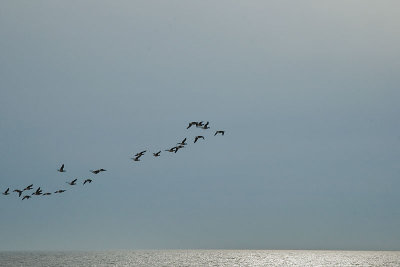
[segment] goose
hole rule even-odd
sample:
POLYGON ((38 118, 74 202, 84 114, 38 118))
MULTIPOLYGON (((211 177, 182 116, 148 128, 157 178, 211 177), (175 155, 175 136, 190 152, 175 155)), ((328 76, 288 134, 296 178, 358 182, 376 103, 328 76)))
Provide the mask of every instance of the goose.
POLYGON ((155 157, 159 157, 161 152, 161 151, 156 152, 158 153, 153 153, 154 158, 155 157))
POLYGON ((194 142, 195 144, 199 138, 200 140, 200 138, 204 140, 204 136, 196 136, 194 142))
POLYGON ((221 134, 223 136, 225 131, 219 130, 215 132, 214 136, 218 135, 216 134, 221 134))
POLYGON ((106 171, 105 169, 98 169, 96 170, 90 170, 90 172, 94 173, 92 174, 97 174, 101 172, 106 171))
POLYGON ((179 145, 175 147, 175 151, 173 152, 177 153, 178 150, 185 147, 183 146, 185 145, 179 145))
POLYGON ((181 145, 183 146, 188 144, 184 142, 186 142, 187 138, 184 139, 179 143, 176 144, 181 145))
POLYGON ((176 146, 174 147, 173 147, 169 149, 165 150, 166 151, 171 152, 175 152, 175 154, 178 148, 176 146))
POLYGON ((17 192, 19 195, 20 198, 21 196, 21 195, 23 191, 24 190, 20 190, 16 189, 14 190, 13 191, 13 192, 17 192))
POLYGON ((84 185, 87 183, 91 183, 92 181, 92 179, 87 179, 83 182, 83 186, 84 185))
POLYGON ((59 167, 61 168, 57 170, 60 172, 66 172, 64 169, 64 164, 61 165, 63 166, 59 167))
POLYGON ((187 128, 185 129, 189 129, 191 126, 196 125, 197 127, 198 123, 199 122, 192 121, 194 122, 189 122, 189 124, 187 128))
POLYGON ((140 161, 140 159, 141 155, 139 155, 133 158, 130 158, 134 161, 140 161))
POLYGON ((197 123, 196 126, 197 127, 202 127, 203 125, 203 121, 201 121, 197 123))
POLYGON ((146 150, 140 152, 134 155, 137 156, 135 157, 140 156, 144 155, 144 153, 148 151, 146 150))
POLYGON ((25 195, 22 199, 22 200, 31 198, 31 196, 27 195, 25 195))
POLYGON ((70 185, 76 185, 76 183, 77 179, 74 179, 74 180, 70 182, 65 182, 68 183, 70 185))
POLYGON ((201 128, 204 129, 208 129, 211 127, 208 127, 209 122, 207 120, 207 123, 201 128))
POLYGON ((67 190, 58 190, 53 193, 62 193, 66 191, 67 190))
POLYGON ((31 194, 34 195, 41 195, 42 193, 42 191, 40 187, 33 193, 31 194))
POLYGON ((9 193, 9 188, 8 188, 1 194, 5 195, 9 195, 9 194, 8 191, 9 193))
POLYGON ((45 193, 44 192, 43 196, 51 195, 51 193, 49 192, 45 193))
POLYGON ((33 189, 33 184, 32 184, 28 186, 22 191, 29 190, 33 189))

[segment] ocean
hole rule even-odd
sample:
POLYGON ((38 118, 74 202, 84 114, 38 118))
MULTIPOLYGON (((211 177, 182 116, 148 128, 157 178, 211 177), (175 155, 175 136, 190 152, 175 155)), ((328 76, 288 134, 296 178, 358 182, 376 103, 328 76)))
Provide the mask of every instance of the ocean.
POLYGON ((42 267, 49 266, 231 266, 341 266, 400 266, 400 251, 329 251, 297 250, 137 250, 129 251, 79 252, 0 252, 0 267, 13 266, 27 266, 31 267, 38 266, 42 267))

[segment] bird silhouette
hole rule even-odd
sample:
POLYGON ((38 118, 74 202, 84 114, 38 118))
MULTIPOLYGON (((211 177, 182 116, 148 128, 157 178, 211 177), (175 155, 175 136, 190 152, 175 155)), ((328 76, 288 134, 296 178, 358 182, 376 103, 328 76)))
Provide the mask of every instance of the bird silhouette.
POLYGON ((27 190, 27 191, 33 189, 33 184, 32 184, 28 186, 24 189, 24 191, 27 190))
POLYGON ((197 126, 198 124, 198 122, 192 121, 194 122, 189 122, 189 124, 186 129, 188 129, 192 126, 194 125, 197 126))
POLYGON ((175 152, 175 154, 178 148, 176 146, 174 147, 173 147, 169 149, 165 150, 166 151, 171 152, 175 152))
POLYGON ((19 195, 20 198, 21 196, 21 195, 23 191, 24 190, 20 190, 16 189, 14 190, 13 191, 13 192, 17 192, 19 195))
POLYGON ((22 200, 31 198, 31 196, 27 195, 25 195, 22 199, 22 200))
POLYGON ((145 150, 140 152, 136 154, 135 153, 135 157, 139 156, 143 156, 146 151, 147 153, 147 150, 145 150))
POLYGON ((204 121, 201 121, 197 123, 196 126, 197 127, 202 127, 204 125, 203 122, 204 121))
POLYGON ((60 172, 66 172, 64 169, 64 164, 61 165, 63 166, 59 167, 61 168, 57 170, 60 172))
POLYGON ((87 179, 83 182, 83 186, 84 185, 87 183, 91 183, 92 181, 92 179, 87 179))
POLYGON ((203 139, 204 141, 204 136, 196 136, 194 142, 195 144, 198 140, 199 139, 203 139))
POLYGON ((179 145, 174 147, 175 149, 175 151, 173 152, 177 153, 179 149, 184 148, 184 145, 180 145, 182 144, 179 145))
POLYGON ((133 158, 130 158, 134 161, 140 161, 140 157, 143 155, 138 155, 133 158))
POLYGON ((76 185, 76 183, 77 179, 74 179, 74 180, 70 182, 66 182, 67 184, 72 185, 76 185))
POLYGON ((33 193, 31 194, 34 195, 41 195, 42 193, 42 191, 40 187, 33 193))
POLYGON ((49 192, 47 192, 42 195, 44 196, 51 195, 51 193, 49 192))
POLYGON ((211 127, 208 127, 209 122, 207 120, 207 122, 203 127, 202 125, 202 129, 208 129, 211 127))
POLYGON ((9 195, 9 188, 8 188, 1 194, 5 195, 9 195))
POLYGON ((95 170, 91 170, 89 171, 95 174, 97 174, 101 172, 106 171, 105 169, 99 169, 95 170))
POLYGON ((216 134, 221 134, 223 136, 225 132, 226 131, 219 130, 215 132, 214 136, 218 135, 216 134))
POLYGON ((162 151, 157 151, 159 152, 153 153, 154 158, 155 157, 159 157, 161 152, 162 151))
POLYGON ((62 193, 66 191, 67 190, 58 190, 53 193, 62 193))
POLYGON ((188 144, 184 142, 186 142, 187 138, 184 139, 179 143, 176 144, 181 145, 183 146, 188 144))

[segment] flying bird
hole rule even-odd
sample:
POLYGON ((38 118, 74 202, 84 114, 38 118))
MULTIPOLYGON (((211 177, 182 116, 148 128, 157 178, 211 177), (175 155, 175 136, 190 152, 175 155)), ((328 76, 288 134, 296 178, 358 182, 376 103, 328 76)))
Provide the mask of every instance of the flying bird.
POLYGON ((87 179, 83 182, 83 186, 84 185, 87 183, 91 183, 92 181, 92 179, 87 179))
POLYGON ((22 199, 22 200, 31 198, 31 196, 27 195, 25 195, 22 199))
POLYGON ((174 147, 173 147, 169 149, 165 150, 166 151, 171 152, 175 152, 175 154, 178 149, 176 146, 174 147))
POLYGON ((194 142, 195 143, 196 143, 198 139, 203 139, 204 141, 204 136, 196 136, 194 142))
POLYGON ((64 164, 61 165, 63 166, 59 167, 61 168, 57 170, 60 172, 66 172, 64 169, 64 164))
POLYGON ((179 145, 173 148, 175 148, 175 151, 173 152, 177 153, 179 149, 184 148, 184 145, 181 144, 179 145))
POLYGON ((65 182, 68 183, 70 185, 76 185, 76 183, 77 179, 74 179, 74 180, 70 182, 65 182))
POLYGON ((45 193, 44 192, 43 196, 51 195, 51 193, 49 192, 45 193))
POLYGON ((197 127, 202 127, 204 125, 203 122, 204 121, 201 121, 197 123, 196 126, 197 127))
POLYGON ((9 195, 9 194, 8 191, 9 193, 9 188, 8 188, 1 194, 5 195, 9 195))
POLYGON ((97 174, 101 172, 106 171, 105 169, 98 169, 96 170, 90 170, 90 172, 94 173, 92 174, 97 174))
POLYGON ((16 189, 14 190, 13 191, 13 192, 17 192, 19 195, 20 198, 21 196, 21 195, 23 191, 24 190, 20 190, 16 189))
POLYGON ((42 191, 40 187, 33 193, 31 194, 34 195, 41 195, 42 193, 42 191))
POLYGON ((204 129, 208 129, 211 127, 208 127, 209 122, 207 120, 207 123, 201 128, 204 129))
POLYGON ((140 161, 140 157, 143 155, 138 155, 132 158, 130 158, 134 161, 140 161))
POLYGON ((53 193, 62 193, 66 191, 67 190, 58 190, 53 193))
POLYGON ((189 124, 187 128, 185 129, 189 129, 191 126, 196 125, 197 127, 198 123, 199 122, 192 121, 194 122, 189 122, 189 124))
POLYGON ((26 191, 24 190, 29 190, 33 189, 33 184, 32 184, 28 186, 23 190, 26 191))
POLYGON ((136 154, 135 153, 135 157, 139 156, 143 156, 146 151, 147 153, 147 150, 145 150, 140 152, 136 154))
POLYGON ((158 153, 153 153, 154 158, 155 157, 159 157, 161 152, 161 151, 156 152, 158 153))
POLYGON ((188 144, 186 142, 187 138, 186 138, 184 139, 179 143, 176 144, 181 145, 183 146, 188 144))
POLYGON ((219 130, 215 132, 214 136, 218 135, 216 134, 221 134, 223 136, 225 132, 226 131, 219 130))

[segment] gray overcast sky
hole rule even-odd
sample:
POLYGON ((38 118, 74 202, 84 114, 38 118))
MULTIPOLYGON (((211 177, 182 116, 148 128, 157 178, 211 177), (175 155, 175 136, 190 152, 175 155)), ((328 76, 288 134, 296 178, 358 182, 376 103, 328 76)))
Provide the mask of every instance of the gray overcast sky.
POLYGON ((22 201, 14 194, 0 197, 0 250, 76 250, 172 248, 307 249, 400 249, 400 167, 400 128, 399 124, 400 104, 400 1, 151 1, 0 1, 0 190, 24 188, 31 183, 46 190, 69 189, 65 194, 22 201), (159 159, 146 154, 139 163, 130 160, 134 153, 146 149, 150 152, 167 149, 186 137, 190 140, 188 147, 173 155, 163 151, 159 159), (193 120, 210 121, 211 130, 186 129, 187 123, 193 120), (108 171, 94 176, 88 170, 104 167, 108 171), (193 144, 193 136, 204 133, 206 139, 193 144), (88 177, 94 178, 94 183, 84 187, 80 183, 88 177), (71 187, 64 183, 77 177, 79 185, 71 187), (214 130, 226 130, 225 136, 213 136, 214 130), (66 174, 55 171, 65 162, 66 174))

